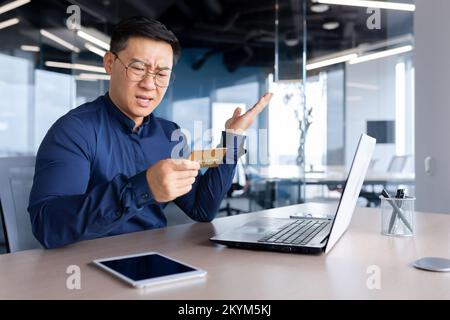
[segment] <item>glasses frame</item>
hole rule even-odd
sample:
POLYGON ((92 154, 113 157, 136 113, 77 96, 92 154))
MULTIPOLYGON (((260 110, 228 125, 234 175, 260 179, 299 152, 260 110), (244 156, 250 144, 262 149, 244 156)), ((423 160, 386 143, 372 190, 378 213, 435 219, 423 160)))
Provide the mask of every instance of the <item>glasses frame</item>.
POLYGON ((153 80, 156 86, 162 88, 167 88, 174 83, 175 79, 175 75, 172 69, 167 68, 159 71, 155 73, 156 72, 152 72, 148 71, 149 67, 145 63, 141 62, 146 68, 147 70, 142 79, 138 80, 131 80, 129 74, 127 73, 131 72, 129 70, 132 64, 136 63, 137 62, 132 62, 127 66, 120 58, 117 53, 113 52, 112 53, 116 58, 122 64, 126 71, 126 75, 128 80, 132 82, 140 82, 144 80, 150 75, 153 77, 153 80), (162 86, 157 83, 156 79, 157 75, 162 71, 170 71, 171 75, 170 76, 169 84, 166 86, 162 86))

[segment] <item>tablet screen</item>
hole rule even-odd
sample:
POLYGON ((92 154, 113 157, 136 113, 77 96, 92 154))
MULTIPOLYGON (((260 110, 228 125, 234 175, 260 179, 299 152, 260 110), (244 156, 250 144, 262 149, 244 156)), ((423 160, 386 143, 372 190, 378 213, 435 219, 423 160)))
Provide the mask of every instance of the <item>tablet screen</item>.
POLYGON ((197 271, 190 267, 157 254, 147 254, 149 255, 144 255, 106 261, 102 261, 99 263, 135 281, 150 279, 160 277, 169 276, 193 271, 197 271))

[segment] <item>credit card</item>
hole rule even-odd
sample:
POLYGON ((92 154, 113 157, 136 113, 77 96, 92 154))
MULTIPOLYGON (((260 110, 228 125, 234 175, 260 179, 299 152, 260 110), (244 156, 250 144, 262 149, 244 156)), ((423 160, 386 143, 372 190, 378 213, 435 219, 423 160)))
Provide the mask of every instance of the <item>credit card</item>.
POLYGON ((202 168, 211 168, 218 167, 221 163, 222 165, 228 148, 217 148, 215 149, 211 149, 195 151, 192 152, 189 158, 190 161, 194 161, 199 163, 202 168))

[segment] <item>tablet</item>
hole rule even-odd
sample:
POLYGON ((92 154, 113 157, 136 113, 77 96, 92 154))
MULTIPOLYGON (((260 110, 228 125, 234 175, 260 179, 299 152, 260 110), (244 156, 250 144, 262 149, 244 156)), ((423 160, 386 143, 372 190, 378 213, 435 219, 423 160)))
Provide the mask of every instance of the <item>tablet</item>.
POLYGON ((137 288, 162 284, 188 279, 197 278, 206 276, 206 271, 194 267, 168 257, 156 252, 148 252, 139 254, 93 260, 95 265, 137 288))

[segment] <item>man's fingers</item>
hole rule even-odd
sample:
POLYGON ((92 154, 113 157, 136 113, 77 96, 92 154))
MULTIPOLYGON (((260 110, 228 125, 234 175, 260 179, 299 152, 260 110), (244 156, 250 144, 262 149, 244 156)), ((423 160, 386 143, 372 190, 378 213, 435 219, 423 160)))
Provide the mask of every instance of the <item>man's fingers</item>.
POLYGON ((174 186, 178 189, 187 187, 195 183, 196 179, 196 178, 191 177, 189 178, 188 178, 177 180, 174 182, 174 186))
POLYGON ((175 179, 180 180, 182 180, 188 178, 194 178, 198 176, 198 170, 188 170, 184 171, 176 171, 174 174, 175 179))
POLYGON ((250 109, 248 113, 254 115, 254 116, 258 114, 262 111, 264 110, 264 109, 269 103, 274 94, 270 93, 266 93, 258 102, 252 109, 250 109))
POLYGON ((178 159, 176 160, 172 160, 172 162, 174 170, 179 171, 196 170, 200 170, 200 165, 198 162, 182 159, 178 159))
POLYGON ((241 116, 242 109, 240 108, 238 108, 234 111, 233 118, 237 118, 241 116))
POLYGON ((183 188, 179 188, 177 191, 178 195, 178 197, 182 196, 188 193, 192 190, 192 185, 190 185, 188 186, 183 188))

